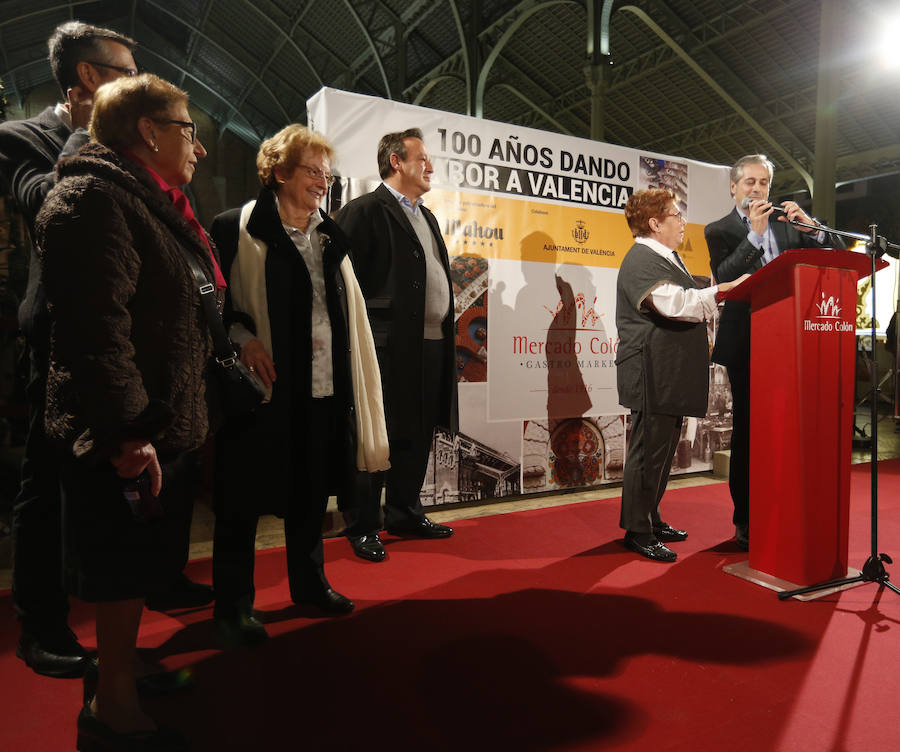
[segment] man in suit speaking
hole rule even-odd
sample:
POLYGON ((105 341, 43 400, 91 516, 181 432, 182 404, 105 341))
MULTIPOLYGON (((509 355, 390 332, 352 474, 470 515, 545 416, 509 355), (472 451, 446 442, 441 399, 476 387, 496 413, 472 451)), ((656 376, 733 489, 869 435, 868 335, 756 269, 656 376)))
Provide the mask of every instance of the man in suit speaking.
POLYGON ((382 184, 373 192, 351 201, 336 215, 337 222, 350 238, 353 263, 367 306, 382 375, 385 412, 390 446, 391 470, 369 476, 368 488, 360 489, 355 510, 343 509, 350 523, 346 533, 357 555, 372 561, 382 561, 386 554, 379 539, 381 491, 385 486, 385 526, 389 534, 439 539, 453 534, 450 527, 433 523, 425 516, 419 496, 424 479, 435 425, 457 430, 457 396, 453 302, 448 253, 435 217, 422 203, 422 196, 430 190, 433 170, 421 131, 416 128, 383 136, 376 151, 382 184))
MULTIPOLYGON (((789 223, 818 224, 793 201, 782 201, 779 208, 768 200, 774 169, 772 162, 761 153, 741 157, 733 166, 730 173, 730 190, 735 202, 735 208, 724 217, 706 226, 705 236, 710 256, 711 270, 717 282, 730 282, 744 274, 755 272, 786 249, 820 247, 828 244, 843 248, 840 239, 810 228, 798 227, 789 223), (774 213, 779 221, 771 221, 774 213)), ((726 366, 733 396, 733 422, 729 482, 734 508, 735 541, 744 551, 749 549, 749 440, 750 398, 750 304, 745 302, 726 300, 711 360, 726 366)))

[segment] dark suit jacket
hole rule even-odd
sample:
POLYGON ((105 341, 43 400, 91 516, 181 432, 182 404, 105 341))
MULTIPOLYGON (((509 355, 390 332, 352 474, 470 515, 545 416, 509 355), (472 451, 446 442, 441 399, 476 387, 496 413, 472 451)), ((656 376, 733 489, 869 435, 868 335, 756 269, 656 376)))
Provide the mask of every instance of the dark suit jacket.
MULTIPOLYGON (((752 273, 761 268, 763 251, 754 247, 747 238, 747 229, 735 207, 728 215, 706 226, 704 231, 709 253, 712 272, 717 282, 729 282, 747 273, 752 273)), ((711 361, 733 368, 749 368, 750 350, 750 307, 748 303, 733 301, 726 301, 720 320, 715 346, 711 357, 711 361)), ((789 224, 770 217, 770 223, 780 251, 796 248, 807 248, 822 247, 812 233, 804 233, 789 224)), ((844 247, 839 238, 826 236, 825 244, 840 248, 844 247)))
MULTIPOLYGON (((336 218, 339 225, 350 237, 353 262, 365 298, 381 368, 388 429, 391 441, 405 441, 422 434, 424 421, 423 358, 426 270, 425 252, 404 210, 391 192, 383 184, 375 190, 346 204, 336 218)), ((451 310, 443 324, 446 370, 445 377, 450 394, 442 401, 439 423, 454 431, 458 427, 455 352, 455 321, 451 310)), ((448 253, 435 216, 423 206, 422 211, 432 231, 447 277, 447 285, 453 302, 448 253)))
MULTIPOLYGON (((0 170, 26 219, 29 231, 33 233, 35 218, 47 194, 55 183, 57 162, 76 153, 90 138, 84 130, 73 131, 55 113, 52 105, 33 118, 0 124, 0 170)), ((34 251, 31 258, 26 296, 19 309, 19 323, 33 348, 46 351, 49 331, 46 319, 46 305, 40 279, 40 264, 34 251)))

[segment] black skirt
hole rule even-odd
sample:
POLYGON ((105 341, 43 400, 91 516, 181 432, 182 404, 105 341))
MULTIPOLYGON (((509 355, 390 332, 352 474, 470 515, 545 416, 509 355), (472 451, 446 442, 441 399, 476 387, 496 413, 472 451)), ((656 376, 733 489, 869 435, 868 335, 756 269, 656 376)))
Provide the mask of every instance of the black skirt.
POLYGON ((124 497, 123 481, 110 463, 103 462, 93 467, 70 457, 62 460, 61 477, 63 505, 64 581, 68 593, 86 601, 114 601, 143 597, 163 591, 178 577, 186 560, 188 540, 185 532, 192 509, 193 496, 197 489, 197 452, 190 452, 168 457, 160 457, 163 472, 162 489, 158 498, 163 510, 162 516, 149 522, 137 521, 124 497))

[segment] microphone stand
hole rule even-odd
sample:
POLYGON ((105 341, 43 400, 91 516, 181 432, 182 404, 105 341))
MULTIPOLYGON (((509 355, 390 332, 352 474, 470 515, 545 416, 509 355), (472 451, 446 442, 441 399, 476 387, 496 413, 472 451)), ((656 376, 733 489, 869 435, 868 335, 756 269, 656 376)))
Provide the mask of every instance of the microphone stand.
POLYGON ((878 508, 877 492, 878 472, 877 460, 878 448, 877 396, 879 391, 875 353, 876 329, 876 282, 877 260, 886 252, 895 257, 900 257, 900 245, 890 243, 882 236, 877 236, 877 226, 873 224, 870 228, 870 235, 832 230, 816 225, 794 222, 798 226, 819 229, 834 235, 866 241, 866 251, 871 258, 872 301, 871 306, 871 330, 872 354, 870 400, 871 432, 872 444, 870 466, 871 500, 871 551, 859 575, 837 579, 815 585, 778 593, 779 600, 786 600, 792 596, 864 582, 876 582, 900 595, 900 589, 889 581, 889 575, 883 563, 893 564, 891 557, 887 554, 877 552, 878 508))

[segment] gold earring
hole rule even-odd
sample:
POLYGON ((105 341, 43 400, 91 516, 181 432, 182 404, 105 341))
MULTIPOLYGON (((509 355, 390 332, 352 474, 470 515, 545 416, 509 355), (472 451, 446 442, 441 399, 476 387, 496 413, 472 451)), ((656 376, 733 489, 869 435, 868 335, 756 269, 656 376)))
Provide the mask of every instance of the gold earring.
POLYGON ((159 151, 158 146, 154 141, 151 146, 152 151, 157 152, 159 151))

